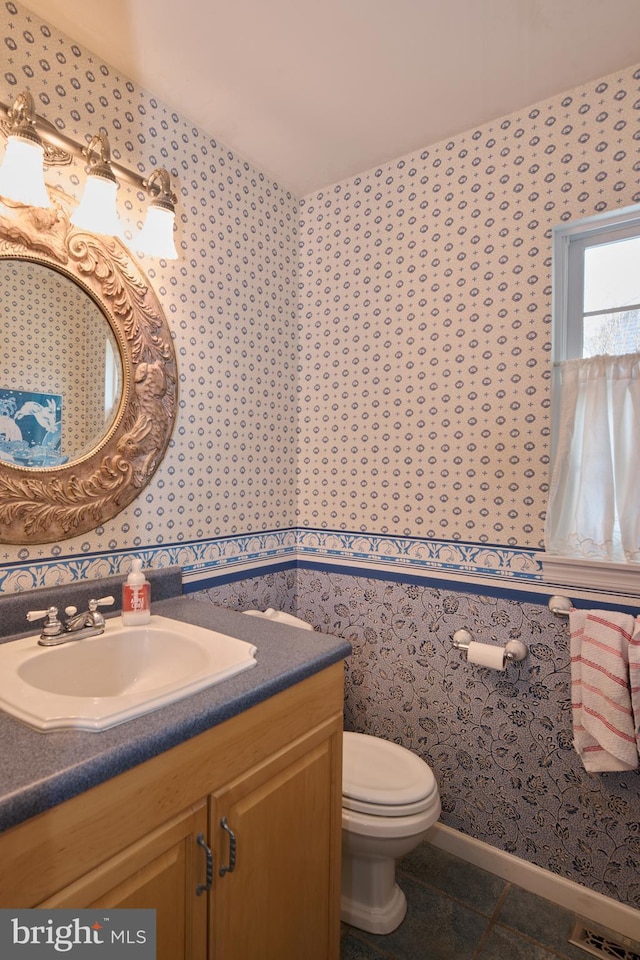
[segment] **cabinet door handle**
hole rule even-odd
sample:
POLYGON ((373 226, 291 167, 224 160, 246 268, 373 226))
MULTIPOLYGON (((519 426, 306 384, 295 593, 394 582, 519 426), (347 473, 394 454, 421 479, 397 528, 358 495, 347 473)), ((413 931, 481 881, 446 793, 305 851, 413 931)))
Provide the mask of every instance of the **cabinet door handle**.
POLYGON ((236 836, 229 826, 226 817, 222 817, 220 824, 222 828, 229 836, 230 843, 229 854, 229 866, 221 865, 219 871, 220 878, 226 874, 234 871, 236 862, 236 836))
POLYGON ((213 879, 213 855, 211 850, 205 840, 204 836, 201 832, 197 838, 197 842, 205 852, 206 860, 206 884, 198 884, 196 891, 196 895, 200 896, 205 892, 211 891, 213 879))

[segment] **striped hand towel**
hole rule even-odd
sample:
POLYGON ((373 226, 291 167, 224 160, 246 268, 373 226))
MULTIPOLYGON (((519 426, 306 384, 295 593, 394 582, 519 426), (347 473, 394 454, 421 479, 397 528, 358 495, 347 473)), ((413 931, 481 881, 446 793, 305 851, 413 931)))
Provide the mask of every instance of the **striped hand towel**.
POLYGON ((638 750, 633 718, 629 677, 629 648, 636 623, 631 615, 616 612, 575 610, 570 613, 571 643, 572 701, 574 745, 587 771, 598 772, 632 770, 638 768, 638 750))
POLYGON ((633 721, 636 733, 636 740, 639 753, 640 753, 640 615, 635 619, 635 627, 633 636, 629 645, 628 653, 629 663, 629 674, 631 694, 631 700, 633 716, 633 721))

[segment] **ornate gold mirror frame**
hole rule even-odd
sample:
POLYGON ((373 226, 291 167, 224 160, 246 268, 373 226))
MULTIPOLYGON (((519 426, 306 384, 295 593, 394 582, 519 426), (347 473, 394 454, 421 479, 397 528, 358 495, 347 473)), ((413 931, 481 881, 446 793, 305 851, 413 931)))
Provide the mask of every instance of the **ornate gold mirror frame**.
MULTIPOLYGON (((21 544, 58 541, 88 532, 116 515, 140 493, 158 466, 167 447, 176 416, 177 398, 177 374, 175 353, 169 329, 161 307, 145 276, 124 246, 116 239, 91 234, 71 226, 65 198, 55 199, 53 210, 11 205, 7 216, 0 215, 0 258, 36 262, 66 275, 90 295, 106 318, 117 340, 124 379, 117 413, 107 431, 91 451, 61 466, 32 468, 0 460, 0 542, 21 544)), ((46 363, 47 343, 42 344, 42 363, 46 363)))

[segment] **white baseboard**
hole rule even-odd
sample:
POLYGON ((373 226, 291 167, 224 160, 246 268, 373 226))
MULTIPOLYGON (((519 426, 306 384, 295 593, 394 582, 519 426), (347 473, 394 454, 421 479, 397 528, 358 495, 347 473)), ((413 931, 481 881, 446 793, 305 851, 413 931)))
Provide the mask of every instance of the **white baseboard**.
POLYGON ((587 888, 444 825, 436 823, 428 839, 433 845, 505 879, 528 891, 555 903, 585 919, 592 921, 634 941, 640 941, 640 911, 587 888))

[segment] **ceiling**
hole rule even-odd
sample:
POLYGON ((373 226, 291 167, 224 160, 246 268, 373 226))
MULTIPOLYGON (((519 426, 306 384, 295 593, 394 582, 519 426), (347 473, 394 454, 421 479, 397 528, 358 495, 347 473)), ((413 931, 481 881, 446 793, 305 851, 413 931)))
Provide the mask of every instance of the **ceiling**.
POLYGON ((177 0, 25 0, 23 5, 41 16, 290 190, 300 196, 632 64, 639 60, 640 0, 177 0))

